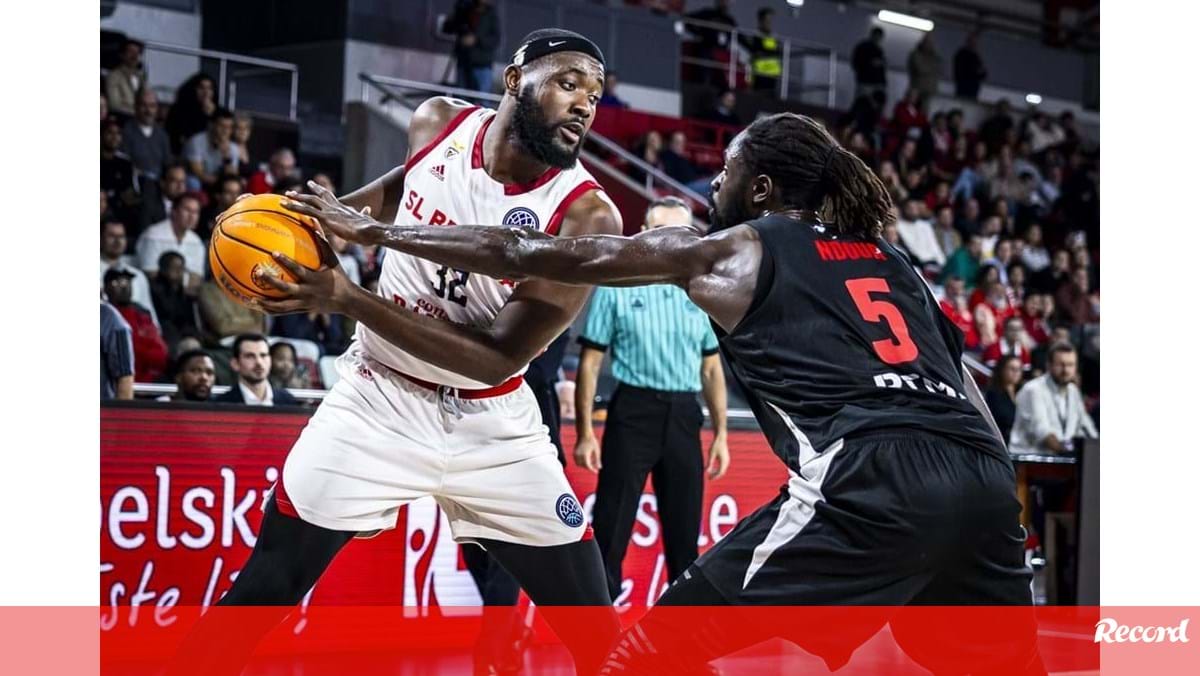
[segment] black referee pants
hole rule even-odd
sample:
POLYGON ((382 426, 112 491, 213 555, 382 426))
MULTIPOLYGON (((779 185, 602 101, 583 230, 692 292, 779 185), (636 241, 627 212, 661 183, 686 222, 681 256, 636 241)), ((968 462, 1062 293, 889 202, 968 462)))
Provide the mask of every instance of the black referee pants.
POLYGON ((604 562, 610 593, 614 600, 621 594, 622 567, 646 478, 650 473, 656 495, 666 564, 671 581, 684 572, 697 557, 703 493, 703 460, 700 437, 703 415, 694 393, 666 392, 619 385, 610 403, 602 441, 601 464, 593 513, 592 528, 604 562))

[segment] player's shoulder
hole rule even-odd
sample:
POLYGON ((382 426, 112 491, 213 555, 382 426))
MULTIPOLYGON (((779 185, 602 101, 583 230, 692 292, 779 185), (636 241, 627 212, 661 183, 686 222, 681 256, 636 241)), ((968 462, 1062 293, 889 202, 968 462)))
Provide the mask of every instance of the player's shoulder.
POLYGON ((410 144, 414 147, 422 147, 438 135, 451 123, 460 116, 480 108, 469 102, 459 99, 444 96, 430 97, 420 104, 414 112, 409 127, 410 144))
POLYGON ((601 234, 621 235, 623 231, 623 222, 619 209, 598 183, 593 180, 589 180, 580 183, 578 187, 583 191, 569 205, 566 211, 562 231, 566 235, 601 234))

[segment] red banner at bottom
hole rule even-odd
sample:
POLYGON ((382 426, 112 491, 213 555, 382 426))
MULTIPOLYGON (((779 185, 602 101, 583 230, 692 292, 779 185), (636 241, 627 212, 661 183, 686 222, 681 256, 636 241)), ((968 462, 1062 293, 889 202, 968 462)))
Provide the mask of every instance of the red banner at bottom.
MULTIPOLYGON (((1190 622, 1197 608, 997 607, 677 607, 637 608, 618 616, 606 608, 534 608, 526 605, 506 608, 444 607, 432 615, 411 607, 206 608, 170 607, 64 609, 12 608, 0 610, 12 639, 55 616, 73 617, 78 629, 81 610, 100 622, 101 674, 236 674, 561 673, 581 673, 658 674, 687 672, 733 674, 789 673, 892 674, 961 673, 990 674, 1053 673, 1193 674, 1200 658, 1190 622)), ((64 656, 50 651, 28 663, 20 673, 52 673, 43 667, 64 656)), ((59 650, 70 650, 69 625, 60 622, 59 650)), ((9 657, 19 660, 21 650, 46 650, 17 640, 9 657)))

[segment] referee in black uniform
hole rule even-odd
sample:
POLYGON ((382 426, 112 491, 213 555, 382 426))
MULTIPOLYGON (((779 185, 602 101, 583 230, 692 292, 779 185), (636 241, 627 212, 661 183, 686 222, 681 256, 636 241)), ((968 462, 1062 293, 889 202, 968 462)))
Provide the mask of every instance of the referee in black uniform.
MULTIPOLYGON (((622 566, 647 474, 652 477, 662 527, 664 552, 670 580, 674 580, 697 558, 702 506, 704 465, 699 434, 704 419, 696 396, 702 389, 716 433, 708 457, 709 478, 719 478, 728 468, 725 383, 715 335, 706 314, 693 304, 681 288, 663 284, 642 287, 596 289, 580 340, 582 347, 576 385, 576 413, 577 441, 574 454, 577 464, 599 473, 592 527, 604 561, 610 592, 614 600, 621 594, 622 566), (609 405, 601 449, 592 430, 592 412, 597 380, 604 352, 612 348, 612 371, 619 384, 609 405)), ((650 203, 643 229, 691 223, 690 209, 679 198, 667 197, 650 203)))

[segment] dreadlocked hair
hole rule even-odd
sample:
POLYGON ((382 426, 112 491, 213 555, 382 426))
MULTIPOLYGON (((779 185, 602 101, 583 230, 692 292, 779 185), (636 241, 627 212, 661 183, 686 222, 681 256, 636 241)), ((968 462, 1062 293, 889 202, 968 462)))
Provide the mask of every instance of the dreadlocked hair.
POLYGON ((745 162, 752 173, 770 175, 783 203, 791 207, 818 210, 840 235, 871 240, 880 236, 885 225, 893 219, 893 206, 889 193, 878 177, 854 154, 846 150, 818 123, 809 117, 792 113, 780 113, 757 120, 745 130, 741 148, 745 162))

